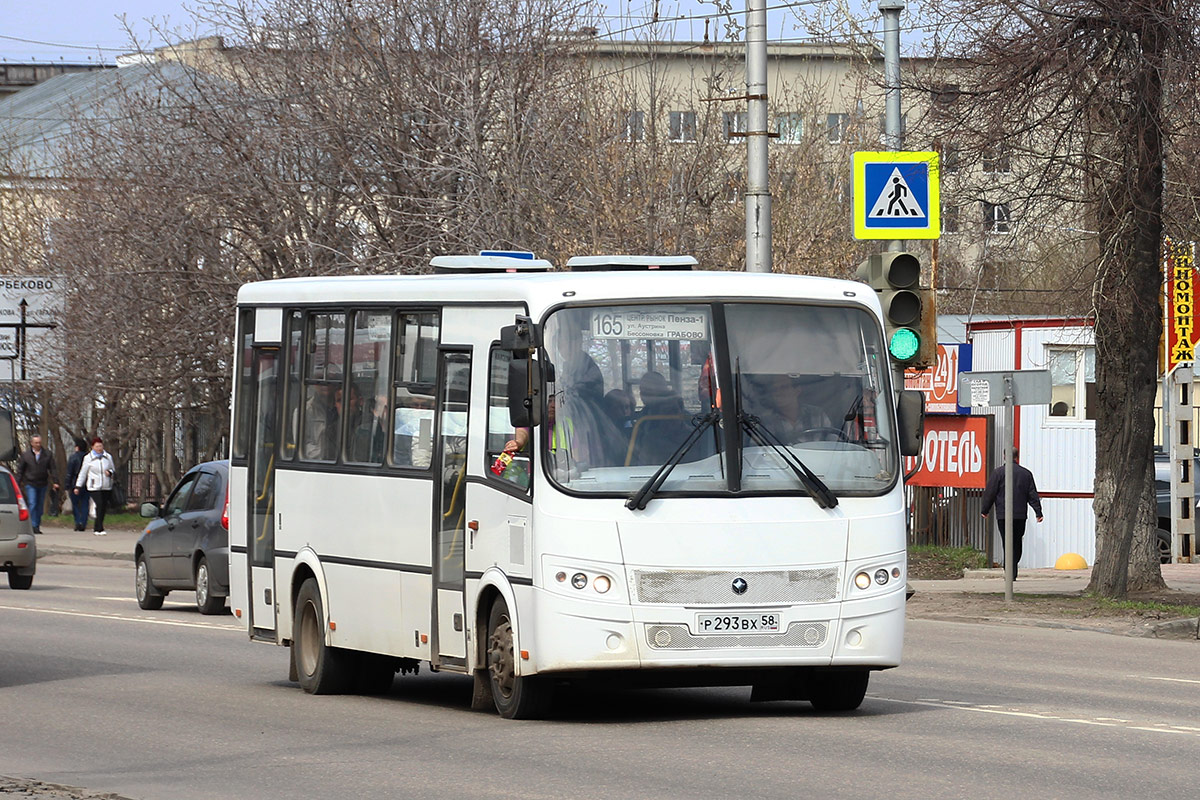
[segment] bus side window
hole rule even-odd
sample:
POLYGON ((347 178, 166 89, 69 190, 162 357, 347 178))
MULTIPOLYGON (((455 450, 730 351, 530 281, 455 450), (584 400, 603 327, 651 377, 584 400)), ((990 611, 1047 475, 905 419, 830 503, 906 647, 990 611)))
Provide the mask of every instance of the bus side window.
POLYGON ((400 313, 394 345, 393 436, 390 464, 400 467, 428 469, 431 463, 433 443, 433 429, 437 362, 436 358, 440 329, 439 315, 435 313, 400 313))
POLYGON ((301 453, 302 459, 313 461, 335 461, 340 447, 340 433, 343 410, 343 389, 345 330, 346 318, 344 313, 321 313, 309 315, 305 341, 306 359, 304 377, 303 431, 301 453))
POLYGON ((286 380, 282 387, 284 394, 283 436, 280 442, 279 459, 285 461, 292 461, 296 454, 299 430, 301 371, 303 328, 303 316, 301 311, 292 311, 289 315, 286 336, 286 380))
POLYGON ((347 416, 344 458, 347 463, 382 464, 387 451, 390 416, 388 412, 390 388, 389 364, 390 342, 392 331, 392 313, 382 310, 355 311, 351 347, 351 380, 349 384, 350 399, 345 408, 347 416))
POLYGON ((485 452, 485 474, 488 478, 514 484, 525 488, 529 487, 530 465, 532 446, 528 443, 523 451, 512 454, 512 459, 500 459, 507 442, 513 440, 516 434, 510 422, 508 406, 508 373, 512 355, 509 351, 494 347, 489 358, 489 375, 487 433, 485 452))

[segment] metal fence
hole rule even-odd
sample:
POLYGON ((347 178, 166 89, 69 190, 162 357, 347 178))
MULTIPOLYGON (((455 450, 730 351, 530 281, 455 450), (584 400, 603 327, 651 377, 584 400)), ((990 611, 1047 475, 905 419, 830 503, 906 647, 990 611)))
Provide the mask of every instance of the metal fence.
POLYGON ((981 516, 983 490, 939 487, 906 486, 906 496, 909 512, 909 526, 908 541, 910 545, 931 545, 957 547, 971 547, 985 554, 993 562, 990 520, 981 516))

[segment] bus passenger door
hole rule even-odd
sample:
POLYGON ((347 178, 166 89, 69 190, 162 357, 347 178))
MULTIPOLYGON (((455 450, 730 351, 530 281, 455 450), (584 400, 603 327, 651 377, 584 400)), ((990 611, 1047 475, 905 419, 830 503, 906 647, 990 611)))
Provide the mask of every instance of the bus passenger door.
POLYGON ((466 351, 442 350, 439 377, 438 419, 439 431, 434 475, 438 476, 439 501, 435 509, 433 555, 433 621, 432 664, 440 668, 466 668, 466 648, 464 610, 464 554, 465 550, 468 419, 470 392, 471 354, 466 351))
POLYGON ((249 486, 248 545, 250 569, 250 631, 274 631, 276 627, 276 607, 274 595, 274 561, 275 551, 274 504, 275 454, 277 450, 278 423, 277 396, 279 348, 255 348, 253 352, 253 373, 251 377, 254 395, 251 406, 253 415, 252 439, 249 449, 249 486))

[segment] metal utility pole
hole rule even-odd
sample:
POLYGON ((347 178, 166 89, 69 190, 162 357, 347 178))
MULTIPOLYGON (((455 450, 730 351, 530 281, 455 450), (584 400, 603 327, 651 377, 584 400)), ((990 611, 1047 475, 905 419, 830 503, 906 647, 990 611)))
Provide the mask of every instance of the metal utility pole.
POLYGON ((771 199, 768 182, 767 79, 766 14, 766 0, 747 0, 746 63, 747 107, 746 133, 747 151, 746 230, 746 272, 770 273, 772 268, 771 223, 771 199))
MULTIPOLYGON (((879 0, 878 9, 883 17, 884 29, 884 71, 886 95, 885 132, 885 148, 889 151, 900 151, 903 147, 901 98, 900 19, 900 14, 906 7, 904 0, 879 0)), ((888 250, 899 253, 904 250, 903 242, 899 240, 889 241, 888 250)))

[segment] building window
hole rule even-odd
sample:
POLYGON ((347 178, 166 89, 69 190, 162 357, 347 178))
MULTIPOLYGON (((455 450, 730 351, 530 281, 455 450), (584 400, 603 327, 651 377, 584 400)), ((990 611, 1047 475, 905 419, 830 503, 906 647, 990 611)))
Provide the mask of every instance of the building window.
POLYGON ((669 116, 669 140, 673 142, 693 142, 697 141, 696 116, 696 111, 670 111, 669 116))
POLYGON ((988 148, 983 151, 982 158, 982 169, 984 173, 1011 173, 1010 157, 1008 152, 1005 148, 999 147, 988 148))
POLYGON ((632 142, 637 142, 644 141, 645 135, 645 111, 626 111, 622 117, 622 130, 621 137, 623 141, 632 142))
POLYGON ((778 135, 778 142, 784 144, 797 144, 801 142, 803 137, 803 115, 795 112, 777 115, 776 124, 778 135))
POLYGON ((1049 413, 1050 417, 1079 420, 1095 420, 1096 393, 1095 388, 1095 348, 1090 346, 1082 347, 1051 346, 1047 348, 1047 361, 1052 384, 1052 393, 1049 413))
POLYGON ((827 139, 829 143, 840 143, 844 141, 848 134, 849 114, 841 113, 831 113, 826 115, 826 123, 827 139))
POLYGON ((1009 205, 1005 203, 999 204, 993 204, 984 202, 984 224, 985 232, 997 234, 1007 234, 1011 232, 1012 225, 1009 205))
POLYGON ((961 92, 959 84, 951 84, 942 84, 931 89, 930 94, 931 106, 936 110, 940 110, 944 111, 946 107, 956 102, 959 98, 961 92))
POLYGON ((942 233, 955 233, 959 232, 959 221, 960 213, 959 206, 954 205, 943 206, 941 218, 942 228, 942 233))
POLYGON ((743 138, 747 130, 747 112, 723 112, 723 132, 724 136, 727 141, 733 141, 743 138))
POLYGON ((727 203, 733 204, 741 201, 743 190, 743 178, 741 172, 732 172, 727 174, 724 189, 724 198, 727 203))
POLYGON ((951 145, 943 145, 939 162, 940 171, 944 174, 949 173, 954 173, 959 171, 961 162, 961 151, 957 146, 951 145))

